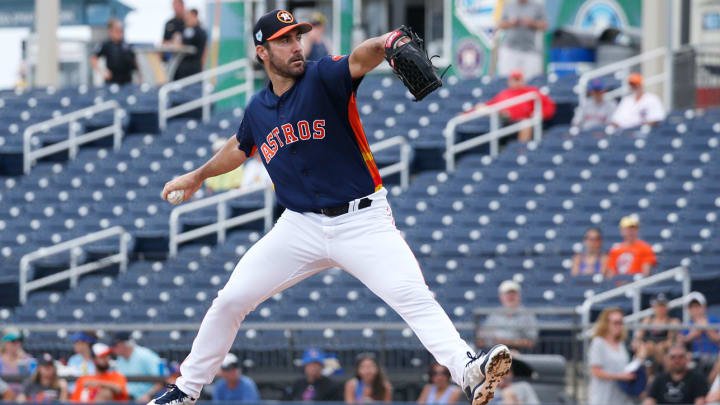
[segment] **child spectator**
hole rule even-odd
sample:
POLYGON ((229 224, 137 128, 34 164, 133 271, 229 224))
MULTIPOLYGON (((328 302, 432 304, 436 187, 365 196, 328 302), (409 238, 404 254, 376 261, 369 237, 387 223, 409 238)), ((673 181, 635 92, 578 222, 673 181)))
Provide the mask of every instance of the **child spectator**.
POLYGON ((657 264, 657 260, 651 246, 638 238, 639 228, 639 220, 634 216, 627 216, 622 218, 619 225, 621 234, 623 238, 623 242, 617 244, 612 247, 609 253, 608 264, 608 275, 613 276, 621 274, 642 274, 646 276, 650 275, 653 267, 657 264))

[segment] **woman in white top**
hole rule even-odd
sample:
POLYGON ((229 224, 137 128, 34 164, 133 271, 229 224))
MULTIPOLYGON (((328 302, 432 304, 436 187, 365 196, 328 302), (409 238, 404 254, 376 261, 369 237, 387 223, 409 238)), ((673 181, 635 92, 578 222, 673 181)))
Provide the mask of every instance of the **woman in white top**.
POLYGON ((630 362, 630 357, 625 346, 626 332, 623 325, 623 312, 618 308, 608 308, 602 311, 596 323, 593 336, 588 355, 588 362, 591 374, 588 399, 588 405, 629 405, 633 403, 629 397, 621 390, 618 384, 619 381, 632 381, 635 377, 634 373, 630 373, 623 371, 630 362))

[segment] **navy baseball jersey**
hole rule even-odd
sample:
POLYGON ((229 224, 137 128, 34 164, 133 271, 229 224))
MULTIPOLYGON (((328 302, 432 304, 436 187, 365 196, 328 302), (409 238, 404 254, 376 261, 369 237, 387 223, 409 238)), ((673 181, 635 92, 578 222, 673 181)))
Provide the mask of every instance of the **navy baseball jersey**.
POLYGON ((249 156, 255 153, 259 154, 274 184, 279 204, 291 210, 304 212, 335 206, 369 195, 382 188, 382 181, 375 163, 361 124, 356 104, 356 91, 361 79, 353 80, 350 75, 348 57, 332 57, 328 56, 316 61, 307 61, 305 74, 296 80, 295 84, 279 97, 272 92, 272 84, 254 95, 248 105, 236 136, 241 150, 249 156))

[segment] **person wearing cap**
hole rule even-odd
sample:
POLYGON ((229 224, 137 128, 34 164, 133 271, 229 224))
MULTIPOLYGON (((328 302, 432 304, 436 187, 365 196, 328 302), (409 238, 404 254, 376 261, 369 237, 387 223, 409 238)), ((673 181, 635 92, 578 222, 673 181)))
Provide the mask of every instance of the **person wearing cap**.
POLYGON ((244 254, 203 318, 189 354, 181 364, 182 374, 166 392, 152 401, 150 405, 193 405, 204 387, 212 381, 246 317, 268 298, 337 263, 342 263, 343 269, 357 278, 403 318, 432 355, 449 369, 453 378, 472 398, 475 405, 485 405, 492 396, 495 386, 491 383, 509 369, 513 357, 505 345, 497 345, 487 352, 473 352, 429 289, 416 258, 394 223, 387 194, 364 132, 357 107, 357 92, 364 76, 383 62, 387 51, 409 43, 409 37, 399 30, 365 40, 345 56, 328 56, 316 61, 305 61, 302 36, 313 28, 310 24, 297 21, 289 11, 276 9, 261 16, 252 31, 256 54, 269 78, 268 85, 252 96, 236 131, 221 150, 200 167, 166 182, 161 197, 167 201, 170 193, 181 192, 185 201, 189 201, 206 179, 233 170, 255 154, 259 154, 274 184, 277 201, 285 209, 273 228, 244 254))
POLYGON ((73 349, 75 353, 68 359, 67 364, 68 375, 76 376, 89 375, 95 374, 95 368, 90 346, 97 342, 97 337, 95 333, 91 331, 80 331, 71 335, 70 339, 73 343, 73 349))
POLYGON ((603 127, 609 124, 611 118, 617 107, 617 105, 614 100, 605 98, 605 86, 602 79, 593 79, 588 85, 588 92, 590 97, 586 99, 584 103, 578 106, 572 120, 572 125, 579 128, 584 131, 593 128, 603 127))
MULTIPOLYGON (((23 335, 18 329, 10 327, 4 330, 0 344, 0 375, 29 376, 33 373, 37 364, 36 360, 31 356, 25 352, 22 346, 23 335)), ((19 394, 22 390, 22 383, 10 382, 8 385, 15 395, 19 394)))
POLYGON ((255 383, 252 379, 242 374, 237 356, 229 352, 225 357, 221 366, 220 376, 221 380, 215 383, 212 398, 213 402, 231 401, 238 402, 256 402, 260 400, 259 392, 255 383))
MULTIPOLYGON (((541 98, 542 120, 549 120, 554 116, 556 109, 555 102, 548 96, 544 94, 536 87, 527 85, 524 78, 525 76, 521 70, 517 69, 510 72, 507 81, 508 87, 500 92, 494 97, 487 102, 478 104, 473 110, 466 112, 467 113, 528 93, 535 93, 541 98)), ((507 126, 532 117, 535 104, 534 100, 529 100, 525 102, 510 106, 500 111, 500 115, 502 120, 503 125, 507 126)), ((523 142, 529 142, 532 138, 532 127, 526 127, 518 131, 518 141, 523 142)))
MULTIPOLYGON (((710 329, 692 329, 683 331, 680 340, 684 343, 689 345, 694 356, 698 359, 705 363, 714 361, 714 358, 719 354, 720 337, 718 330, 710 329)), ((689 324, 705 327, 716 324, 720 324, 720 319, 712 315, 707 315, 707 302, 705 296, 699 292, 693 292, 686 296, 686 300, 690 317, 689 324)))
POLYGON ((657 259, 651 246, 646 242, 639 239, 639 220, 636 216, 633 215, 622 218, 619 224, 621 234, 623 241, 614 245, 610 250, 608 260, 608 267, 607 276, 641 274, 649 277, 653 268, 657 263, 657 259))
MULTIPOLYGON (((139 345, 133 341, 130 332, 118 332, 113 335, 112 342, 112 348, 113 352, 117 357, 115 363, 116 370, 126 376, 161 376, 161 361, 159 356, 150 349, 139 345)), ((152 383, 135 382, 127 383, 127 389, 130 396, 139 402, 146 402, 152 399, 153 387, 152 383)))
POLYGON ((112 349, 104 343, 96 343, 92 345, 92 352, 96 370, 96 374, 83 376, 79 377, 75 383, 75 388, 70 397, 71 401, 85 403, 119 401, 125 401, 130 398, 127 389, 127 380, 125 376, 119 372, 110 369, 110 357, 112 353, 112 349))
POLYGON ((504 38, 499 48, 497 62, 497 75, 506 76, 514 69, 520 69, 529 78, 543 74, 543 65, 542 46, 537 37, 541 33, 547 29, 547 17, 544 5, 532 0, 504 1, 498 28, 504 32, 504 38))
POLYGON ((690 357, 684 344, 674 344, 667 351, 665 358, 666 371, 656 376, 647 392, 647 395, 643 402, 643 405, 678 404, 686 404, 705 405, 705 397, 708 392, 708 383, 705 377, 695 370, 689 369, 689 365, 690 357))
POLYGON ((37 368, 31 377, 23 383, 23 392, 16 398, 16 402, 31 402, 35 403, 50 402, 64 402, 68 400, 68 385, 66 380, 58 377, 55 361, 53 357, 48 353, 44 353, 39 359, 37 368))
POLYGON ((535 345, 538 337, 537 322, 535 315, 529 312, 522 306, 521 293, 521 285, 513 280, 506 280, 501 283, 498 289, 500 301, 502 308, 488 316, 476 334, 476 346, 481 347, 487 347, 497 343, 504 344, 510 348, 520 351, 532 349, 535 345))
POLYGON ((325 355, 321 350, 314 348, 310 348, 305 351, 302 358, 302 364, 304 376, 295 381, 288 392, 286 392, 285 400, 302 401, 341 401, 342 398, 339 385, 323 374, 325 355))
POLYGON ((662 366, 665 353, 670 346, 676 341, 677 335, 677 331, 667 329, 668 326, 680 325, 680 319, 669 317, 668 300, 665 294, 661 293, 651 299, 651 304, 653 311, 653 315, 642 320, 642 325, 654 327, 650 329, 637 329, 633 339, 633 346, 636 350, 643 345, 649 359, 654 361, 656 366, 662 366))
POLYGON ((632 92, 622 98, 611 119, 612 124, 620 128, 628 128, 637 127, 643 125, 655 125, 659 122, 664 120, 666 115, 665 109, 659 97, 653 93, 644 91, 643 82, 643 77, 638 73, 633 73, 628 76, 627 82, 632 92))
POLYGON ((312 30, 308 32, 304 39, 306 41, 305 50, 306 60, 319 60, 323 57, 329 55, 326 36, 325 38, 325 31, 327 20, 323 14, 319 13, 314 13, 310 22, 312 25, 312 30))

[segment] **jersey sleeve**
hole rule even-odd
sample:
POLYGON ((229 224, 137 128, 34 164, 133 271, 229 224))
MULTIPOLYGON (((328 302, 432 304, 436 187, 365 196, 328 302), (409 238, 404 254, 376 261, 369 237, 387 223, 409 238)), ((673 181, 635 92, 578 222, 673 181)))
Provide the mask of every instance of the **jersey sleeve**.
POLYGON ((325 56, 318 61, 318 74, 325 88, 334 100, 339 101, 345 101, 349 100, 352 93, 356 90, 360 80, 353 81, 349 69, 349 56, 325 56))
POLYGON ((241 123, 235 136, 239 144, 238 149, 243 150, 248 158, 252 155, 255 149, 255 142, 253 137, 248 123, 246 117, 243 117, 241 123))

